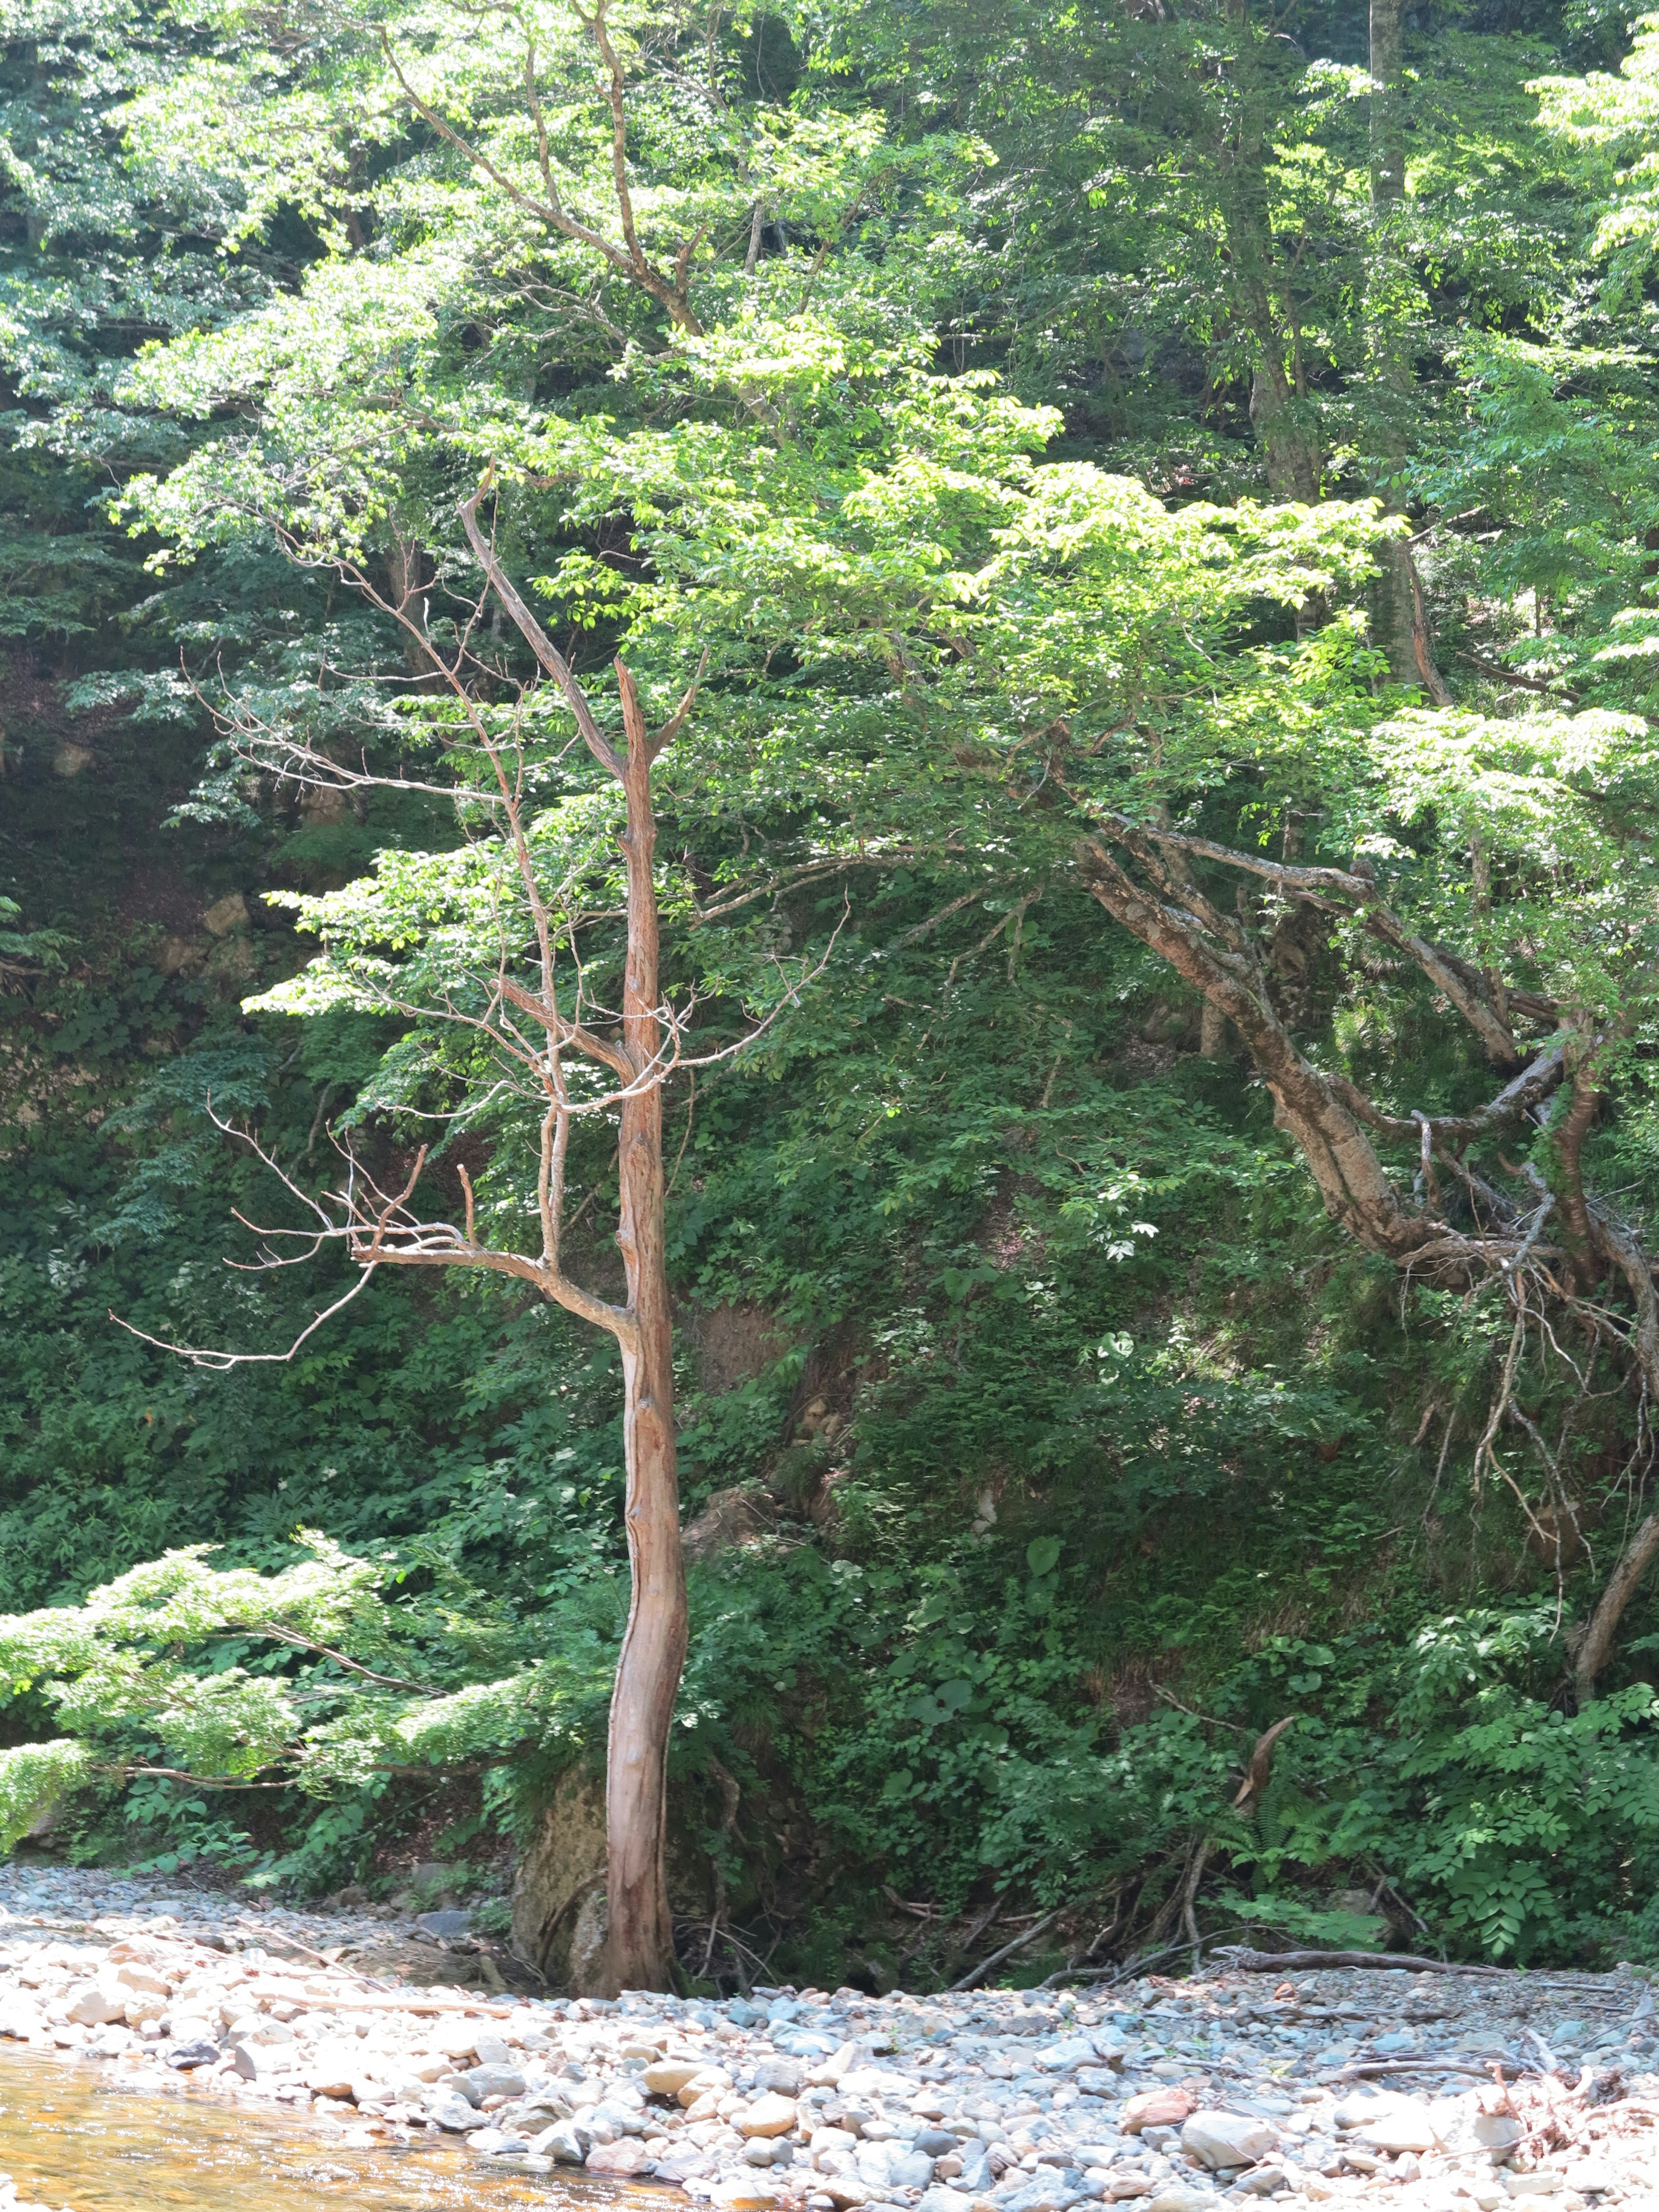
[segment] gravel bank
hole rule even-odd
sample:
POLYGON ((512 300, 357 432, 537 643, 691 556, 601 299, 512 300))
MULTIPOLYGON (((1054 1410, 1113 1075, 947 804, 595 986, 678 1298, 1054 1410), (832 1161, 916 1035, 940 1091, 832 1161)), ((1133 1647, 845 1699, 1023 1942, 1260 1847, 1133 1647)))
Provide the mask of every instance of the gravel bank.
MULTIPOLYGON (((1108 1994, 984 1992, 933 1998, 766 1990, 723 2004, 631 1994, 616 2003, 483 1998, 475 1990, 388 1984, 350 1964, 350 1952, 386 1943, 384 1916, 256 1910, 210 1895, 77 1872, 0 1869, 0 2037, 104 2067, 129 2088, 192 2089, 309 2109, 318 2127, 357 2142, 441 2130, 501 2171, 658 2182, 723 2212, 894 2207, 926 2212, 1061 2212, 1097 2201, 1153 2212, 1202 2212, 1223 2196, 1383 2197, 1415 2212, 1494 2212, 1516 2197, 1548 2196, 1562 2212, 1601 2204, 1659 2209, 1659 2094, 1653 1994, 1638 1974, 1472 1976, 1338 1970, 1142 1980, 1108 1994)), ((0 2212, 21 2198, 0 2180, 0 2212)))

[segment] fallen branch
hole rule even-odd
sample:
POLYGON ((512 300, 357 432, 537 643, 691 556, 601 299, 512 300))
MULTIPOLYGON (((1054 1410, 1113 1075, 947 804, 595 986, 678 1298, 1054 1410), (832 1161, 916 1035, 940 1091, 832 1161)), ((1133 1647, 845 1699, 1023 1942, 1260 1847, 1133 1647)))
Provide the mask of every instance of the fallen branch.
POLYGON ((1578 705, 1577 695, 1552 680, 1542 679, 1492 662, 1468 651, 1460 651, 1455 657, 1489 677, 1535 693, 1558 697, 1574 708, 1578 705))
MULTIPOLYGON (((1131 1961, 1091 1968, 1064 1968, 1045 1980, 1040 1986, 1048 1989, 1070 1981, 1104 1981, 1108 1988, 1120 1986, 1161 1961, 1193 1952, 1190 1937, 1181 1942, 1138 1956, 1131 1961)), ((1227 1936, 1253 1931, 1254 1923, 1224 1927, 1200 1938, 1200 1949, 1206 1948, 1227 1936)))
POLYGON ((511 2017, 518 2009, 517 2004, 478 2001, 394 1996, 329 1996, 319 2003, 331 2011, 399 2011, 419 2014, 483 2014, 497 2017, 511 2017))
POLYGON ((940 1908, 934 1904, 922 1901, 913 1902, 902 1899, 890 1885, 884 1885, 883 1893, 888 1901, 895 1909, 912 1917, 926 1921, 936 1919, 939 1915, 940 1908))
POLYGON ((236 1915, 236 1924, 257 1934, 261 1942, 283 1946, 300 1952, 331 1972, 337 1970, 346 1946, 337 1946, 332 1954, 316 1950, 298 1939, 283 1932, 266 1929, 248 1916, 236 1915))
POLYGON ((946 1993, 954 1994, 967 1990, 975 1986, 987 1972, 1012 1954, 1026 1946, 1043 1933, 1059 1919, 1063 1908, 1059 1908, 1040 1919, 1031 1927, 1004 1945, 951 1987, 946 1993))
POLYGON ((1379 2059, 1358 2062, 1313 2078, 1328 2082, 1350 2078, 1411 2073, 1431 2074, 1446 2072, 1466 2074, 1489 2080, 1495 2067, 1522 2074, 1533 2071, 1524 2061, 1508 2056, 1496 2056, 1484 2062, 1458 2059, 1379 2059))
POLYGON ((1371 1968, 1474 1976, 1501 1975, 1509 1970, 1496 1966, 1424 1959, 1404 1954, 1379 1954, 1358 1951, 1330 1951, 1301 1950, 1267 1954, 1241 1948, 1227 1954, 1227 1965, 1244 1972, 1321 1968, 1371 1968))

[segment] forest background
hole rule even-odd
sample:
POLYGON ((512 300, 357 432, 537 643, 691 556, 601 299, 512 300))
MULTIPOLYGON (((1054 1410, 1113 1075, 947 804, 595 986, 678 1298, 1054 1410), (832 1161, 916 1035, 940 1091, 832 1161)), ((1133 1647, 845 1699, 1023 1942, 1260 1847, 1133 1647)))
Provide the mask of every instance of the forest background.
MULTIPOLYGON (((1654 958, 1659 441, 1653 260, 1659 33, 1601 0, 1429 7, 838 0, 795 11, 301 0, 275 7, 8 0, 3 64, 0 458, 0 1583, 5 1831, 90 1859, 388 1891, 435 1853, 498 1892, 502 1857, 598 1760, 627 1586, 616 1347, 499 1276, 381 1271, 285 1359, 191 1364, 148 1340, 279 1355, 358 1279, 337 1247, 273 1274, 240 1219, 295 1227, 353 1157, 393 1188, 427 1146, 426 1188, 512 1249, 535 1208, 535 1151, 478 1011, 518 951, 475 742, 428 648, 488 656, 467 696, 519 761, 533 848, 596 1005, 618 967, 615 801, 476 571, 459 511, 483 480, 501 555, 608 714, 621 653, 659 712, 701 684, 657 775, 665 978, 689 1042, 664 1097, 692 1641, 671 1759, 675 1900, 685 1974, 931 1985, 1021 1929, 1020 1978, 1238 1930, 1528 1960, 1659 1959, 1659 1595, 1648 1583, 1659 1320, 1641 1239, 1659 1201, 1654 958)), ((597 1113, 572 1138, 570 1265, 614 1285, 615 1136, 597 1113)))

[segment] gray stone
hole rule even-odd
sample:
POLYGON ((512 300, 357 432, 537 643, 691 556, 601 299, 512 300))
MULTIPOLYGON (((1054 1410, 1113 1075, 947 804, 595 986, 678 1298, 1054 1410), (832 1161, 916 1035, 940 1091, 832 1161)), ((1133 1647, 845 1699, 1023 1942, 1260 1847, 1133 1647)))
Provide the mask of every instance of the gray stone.
POLYGON ((516 2115, 517 2123, 527 2128, 532 2135, 572 2117, 572 2108, 565 2099, 552 2091, 544 2089, 535 2093, 520 2108, 516 2115))
POLYGON ((874 2142, 866 2141, 860 2142, 856 2160, 860 2179, 872 2190, 890 2191, 911 2189, 925 2189, 932 2182, 933 2160, 924 2154, 915 2152, 901 2141, 874 2142))
POLYGON ((1212 2172, 1255 2164, 1279 2145, 1279 2130, 1261 2116, 1212 2111, 1194 2112, 1182 2125, 1182 2148, 1194 2161, 1212 2172))
POLYGON ((1357 2139, 1369 2147, 1392 2155, 1404 2152, 1417 2153, 1435 2149, 1440 2138, 1425 2106, 1401 2103, 1365 2123, 1356 2133, 1357 2139))
POLYGON ((757 2091, 775 2093, 787 2098, 797 2098, 805 2080, 802 2066, 790 2059, 772 2059, 763 2063, 756 2069, 755 2085, 757 2091))
POLYGON ((1509 2114, 1494 2114, 1480 2112, 1475 2114, 1472 2123, 1472 2130, 1476 2142, 1483 2148, 1498 2151, 1506 2150, 1520 2141, 1525 2131, 1522 2121, 1509 2114))
POLYGON ((67 2009, 69 2020, 78 2025, 97 2027, 124 2021, 125 2008, 125 1995, 112 1989, 101 1988, 94 1984, 88 1984, 70 1994, 67 2009))
POLYGON ((1080 2035, 1064 2039, 1039 2050, 1034 2056, 1034 2064, 1047 2071, 1068 2071, 1079 2066, 1093 2063, 1097 2055, 1095 2043, 1090 2039, 1080 2035))
POLYGON ((643 2136, 647 2118, 640 2107, 612 2099, 607 2099, 589 2109, 586 2116, 591 2128, 595 2130, 608 2128, 613 2135, 643 2136))
POLYGON ((1379 2094, 1374 2092, 1362 2092, 1347 2096, 1337 2103, 1333 2112, 1334 2123, 1340 2130, 1357 2128, 1377 2118, 1402 2100, 1396 2094, 1379 2094))
POLYGON ((203 2037, 175 2044, 166 2055, 167 2064, 177 2069, 184 2070, 216 2063, 222 2055, 216 2041, 203 2037))
POLYGON ((531 2139, 521 2132, 502 2130, 498 2127, 484 2127, 469 2136, 469 2148, 477 2154, 492 2156, 502 2152, 528 2152, 531 2139))
POLYGON ((432 2100, 427 2106, 427 2117, 447 2132, 464 2133, 487 2127, 489 2122, 463 2097, 443 2092, 432 2100))
POLYGON ((1045 2169, 1017 2191, 1001 2200, 1006 2212, 1068 2212, 1068 2208, 1084 2200, 1086 2193, 1080 2175, 1059 2169, 1045 2169))
POLYGON ((464 1936, 470 1932, 471 1914, 462 1910, 441 1910, 416 1915, 414 1924, 428 1936, 440 1939, 464 1936))
POLYGON ((489 2096, 518 2097, 526 2094, 527 2084, 522 2073, 512 2067, 495 2064, 479 2064, 467 2069, 458 2076, 456 2085, 469 2101, 476 2103, 489 2096))
POLYGON ((239 2076, 252 2081, 269 2079, 275 2075, 293 2073, 296 2061, 296 2054, 291 2046, 274 2045, 249 2040, 235 2045, 234 2051, 234 2068, 239 2076))
POLYGON ((921 2199, 918 2212, 970 2212, 974 2200, 970 2195, 954 2185, 935 2184, 926 2190, 921 2199))
POLYGON ((687 2144, 672 2150, 656 2162, 656 2178, 660 2181, 678 2183, 694 2178, 705 2178, 715 2170, 715 2160, 694 2144, 687 2144))
POLYGON ((775 2039, 777 2049, 797 2058, 809 2061, 828 2057, 841 2046, 836 2039, 810 2030, 791 2027, 776 2033, 775 2039))
POLYGON ((914 2140, 913 2149, 935 2159, 956 2152, 959 2147, 959 2139, 953 2134, 935 2127, 925 2128, 914 2140))
POLYGON ((532 2141, 530 2155, 551 2158, 556 2164, 577 2166, 584 2165, 593 2138, 588 2130, 568 2121, 551 2125, 532 2141))

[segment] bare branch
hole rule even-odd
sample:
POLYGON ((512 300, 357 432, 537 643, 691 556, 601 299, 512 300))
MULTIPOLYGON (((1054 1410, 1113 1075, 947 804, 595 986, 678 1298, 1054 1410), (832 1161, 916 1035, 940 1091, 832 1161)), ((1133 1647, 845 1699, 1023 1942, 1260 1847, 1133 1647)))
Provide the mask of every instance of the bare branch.
POLYGON ((622 759, 598 724, 584 688, 507 577, 493 548, 478 528, 477 508, 494 484, 494 470, 487 470, 477 489, 459 508, 470 544, 489 583, 546 672, 553 678, 574 716, 585 743, 597 761, 619 782, 624 775, 622 759))
POLYGON ((600 88, 612 113, 611 163, 613 187, 628 252, 629 270, 638 283, 665 307, 676 324, 692 336, 702 335, 702 326, 690 309, 686 288, 687 270, 696 240, 684 243, 678 252, 675 280, 665 279, 646 256, 638 236, 627 168, 625 76, 611 40, 605 19, 608 0, 597 0, 591 17, 575 9, 580 21, 595 40, 608 76, 600 88))
POLYGON ((653 761, 678 735, 685 724, 697 697, 702 681, 708 666, 712 647, 705 644, 695 676, 672 714, 659 728, 650 741, 649 754, 653 761))
POLYGON ((1458 1115, 1399 1117, 1385 1113, 1353 1084, 1340 1076, 1328 1078, 1334 1090, 1359 1118, 1389 1136, 1415 1144, 1419 1141, 1419 1131, 1425 1120, 1437 1150, 1449 1145, 1463 1146, 1508 1126, 1540 1104, 1561 1081, 1565 1063, 1563 1047, 1558 1042, 1541 1053, 1486 1105, 1468 1114, 1458 1115))
MULTIPOLYGON (((1114 839, 1142 858, 1148 842, 1200 856, 1270 881, 1288 896, 1323 902, 1331 898, 1345 902, 1371 933, 1410 957, 1474 1030, 1491 1057, 1501 1065, 1511 1065, 1521 1056, 1507 1020, 1484 997, 1451 956, 1407 928, 1390 910, 1370 878, 1334 868, 1295 866, 1157 826, 1141 828, 1115 813, 1097 817, 1114 839)), ((1212 910, 1206 927, 1225 929, 1212 910)))
POLYGON ((247 1623, 241 1632, 265 1638, 326 1658, 377 1686, 429 1697, 441 1694, 435 1687, 378 1673, 351 1658, 343 1652, 270 1622, 247 1623))
POLYGON ((129 1333, 155 1347, 180 1357, 198 1366, 216 1371, 226 1371, 239 1365, 254 1364, 284 1364, 291 1359, 313 1334, 366 1289, 374 1273, 374 1266, 367 1266, 351 1287, 340 1297, 315 1316, 285 1352, 278 1353, 234 1353, 183 1346, 150 1334, 110 1310, 107 1317, 129 1333))

